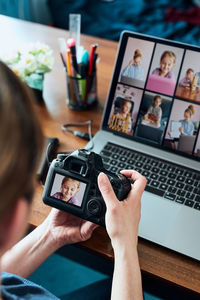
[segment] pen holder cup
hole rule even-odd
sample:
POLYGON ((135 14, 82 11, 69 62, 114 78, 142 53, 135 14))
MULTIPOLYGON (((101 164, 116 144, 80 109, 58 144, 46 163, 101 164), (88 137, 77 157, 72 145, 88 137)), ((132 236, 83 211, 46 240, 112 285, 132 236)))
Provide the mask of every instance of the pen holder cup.
POLYGON ((82 77, 79 75, 75 76, 77 77, 69 76, 66 72, 67 80, 67 104, 71 109, 80 111, 82 110, 86 110, 92 108, 96 103, 97 105, 97 83, 96 72, 89 76, 82 77))

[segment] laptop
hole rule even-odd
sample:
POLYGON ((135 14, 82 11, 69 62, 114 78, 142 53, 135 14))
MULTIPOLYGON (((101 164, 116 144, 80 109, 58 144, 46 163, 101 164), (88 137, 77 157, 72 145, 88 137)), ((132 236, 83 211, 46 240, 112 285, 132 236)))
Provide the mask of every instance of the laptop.
MULTIPOLYGON (((121 36, 113 75, 104 111, 101 128, 93 138, 94 147, 92 151, 99 153, 102 157, 105 168, 113 172, 118 172, 122 169, 135 169, 145 176, 148 180, 147 186, 142 197, 141 219, 139 227, 139 236, 143 238, 198 260, 200 260, 200 240, 199 236, 200 218, 200 137, 199 125, 200 117, 200 102, 176 96, 176 92, 180 81, 185 75, 189 68, 193 69, 194 73, 199 72, 199 67, 196 61, 200 61, 200 48, 189 45, 145 35, 124 31, 121 36), (172 85, 176 84, 172 94, 172 89, 160 88, 156 90, 146 86, 153 69, 161 70, 161 63, 162 57, 173 63, 166 76, 173 76, 172 85), (192 151, 188 153, 184 147, 180 150, 173 146, 179 141, 170 136, 171 120, 182 123, 182 135, 191 135, 192 151), (127 67, 131 59, 135 61, 133 57, 136 49, 140 49, 140 67, 144 78, 140 78, 137 85, 137 78, 121 82, 121 76, 123 69, 127 67), (134 103, 133 109, 125 112, 122 100, 120 109, 116 110, 116 100, 120 97, 125 103, 129 102, 134 103), (147 128, 149 134, 137 135, 138 129, 141 129, 141 124, 144 119, 151 123, 156 124, 155 128, 142 124, 143 133, 147 128), (155 136, 162 128, 162 141, 156 142, 155 136), (160 98, 160 104, 156 106, 156 97, 160 98), (145 118, 151 110, 151 119, 145 118), (184 120, 189 113, 189 121, 184 120), (141 87, 141 80, 145 82, 141 87)), ((86 148, 91 146, 93 142, 89 142, 86 148)))

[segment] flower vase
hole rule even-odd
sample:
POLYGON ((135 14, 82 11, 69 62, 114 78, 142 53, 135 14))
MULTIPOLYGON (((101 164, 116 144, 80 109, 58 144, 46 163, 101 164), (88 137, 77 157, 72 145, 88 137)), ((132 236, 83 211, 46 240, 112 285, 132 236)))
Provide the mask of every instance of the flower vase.
POLYGON ((42 102, 44 101, 43 96, 43 90, 40 90, 35 88, 31 88, 35 97, 35 100, 37 103, 42 102))
POLYGON ((37 74, 37 78, 34 78, 34 73, 31 80, 29 80, 29 84, 28 84, 31 89, 32 90, 35 97, 35 101, 37 102, 41 102, 45 99, 43 99, 43 94, 44 78, 44 74, 37 74))

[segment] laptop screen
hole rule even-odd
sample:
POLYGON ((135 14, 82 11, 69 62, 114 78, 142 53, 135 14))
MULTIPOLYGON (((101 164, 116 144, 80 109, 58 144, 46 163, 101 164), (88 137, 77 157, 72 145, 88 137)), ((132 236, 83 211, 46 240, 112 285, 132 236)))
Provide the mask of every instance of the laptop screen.
POLYGON ((104 116, 103 124, 103 128, 125 137, 169 151, 195 159, 200 160, 200 132, 199 128, 200 122, 200 48, 188 45, 138 34, 127 32, 122 33, 120 44, 113 77, 104 116))

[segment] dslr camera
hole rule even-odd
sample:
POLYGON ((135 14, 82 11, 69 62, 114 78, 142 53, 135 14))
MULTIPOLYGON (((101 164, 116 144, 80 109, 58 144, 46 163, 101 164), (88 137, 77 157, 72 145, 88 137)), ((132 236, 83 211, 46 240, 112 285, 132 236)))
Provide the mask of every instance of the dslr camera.
POLYGON ((97 183, 97 178, 100 172, 104 172, 108 177, 118 200, 121 201, 126 198, 131 188, 131 180, 121 174, 117 175, 110 172, 104 168, 101 156, 93 152, 83 149, 75 150, 70 156, 62 155, 58 155, 57 158, 52 161, 47 176, 43 196, 43 202, 48 205, 67 212, 100 225, 105 226, 105 218, 106 206, 97 183))

